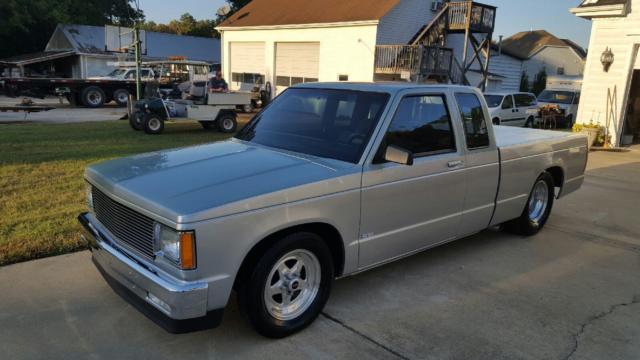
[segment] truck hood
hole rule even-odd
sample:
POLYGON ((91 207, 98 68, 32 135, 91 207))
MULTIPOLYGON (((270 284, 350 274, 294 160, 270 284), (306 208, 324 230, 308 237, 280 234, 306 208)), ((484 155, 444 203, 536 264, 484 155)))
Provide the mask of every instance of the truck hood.
POLYGON ((115 200, 152 216, 157 216, 178 224, 195 222, 234 214, 354 189, 360 185, 360 168, 356 165, 333 160, 321 159, 280 151, 235 140, 198 146, 151 153, 109 161, 88 167, 85 173, 85 178, 115 200))

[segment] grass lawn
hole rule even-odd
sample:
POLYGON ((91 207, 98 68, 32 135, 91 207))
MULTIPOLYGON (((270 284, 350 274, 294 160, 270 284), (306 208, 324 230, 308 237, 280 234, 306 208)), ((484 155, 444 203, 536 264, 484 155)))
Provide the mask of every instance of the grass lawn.
POLYGON ((0 125, 0 266, 22 261, 76 251, 85 247, 79 238, 80 228, 75 217, 81 212, 86 210, 83 177, 84 168, 89 164, 124 156, 163 149, 179 147, 222 140, 229 136, 213 131, 205 131, 195 122, 167 124, 164 134, 153 136, 131 130, 126 120, 105 122, 69 124, 22 124, 0 125))

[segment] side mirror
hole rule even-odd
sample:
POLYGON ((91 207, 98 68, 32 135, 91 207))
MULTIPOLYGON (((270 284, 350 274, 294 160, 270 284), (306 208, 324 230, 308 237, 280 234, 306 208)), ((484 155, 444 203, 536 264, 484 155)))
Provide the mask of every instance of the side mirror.
POLYGON ((384 159, 385 161, 399 164, 403 165, 412 166, 414 162, 414 158, 413 153, 405 149, 392 145, 388 145, 385 150, 384 159))

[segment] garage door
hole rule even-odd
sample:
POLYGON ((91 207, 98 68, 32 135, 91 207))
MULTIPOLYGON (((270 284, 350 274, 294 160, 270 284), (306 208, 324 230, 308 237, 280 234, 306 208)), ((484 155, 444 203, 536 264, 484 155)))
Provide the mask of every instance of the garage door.
POLYGON ((320 43, 316 42, 301 42, 297 43, 276 43, 276 91, 279 93, 288 87, 298 83, 311 82, 317 82, 319 75, 319 65, 320 43))
POLYGON ((230 42, 230 63, 231 77, 230 86, 232 90, 243 90, 250 91, 256 83, 264 84, 265 70, 265 42, 230 42))

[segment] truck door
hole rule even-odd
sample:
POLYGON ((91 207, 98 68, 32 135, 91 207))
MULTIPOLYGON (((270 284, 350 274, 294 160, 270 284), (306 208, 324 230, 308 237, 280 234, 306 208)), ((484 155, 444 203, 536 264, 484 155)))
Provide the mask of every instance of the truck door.
POLYGON ((444 93, 408 93, 396 101, 396 109, 391 118, 386 120, 375 144, 376 151, 368 157, 363 170, 361 208, 360 269, 454 239, 460 222, 464 198, 464 151, 460 149, 451 117, 450 106, 444 93), (386 162, 383 158, 384 151, 389 144, 411 151, 414 155, 414 164, 410 166, 386 162))
POLYGON ((487 228, 492 217, 495 204, 496 193, 498 189, 500 167, 498 153, 493 132, 489 130, 487 119, 489 118, 476 93, 472 92, 457 92, 455 96, 457 104, 457 110, 463 125, 465 142, 464 146, 466 166, 465 171, 466 190, 463 214, 458 236, 463 237, 477 232, 487 228))

